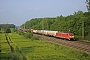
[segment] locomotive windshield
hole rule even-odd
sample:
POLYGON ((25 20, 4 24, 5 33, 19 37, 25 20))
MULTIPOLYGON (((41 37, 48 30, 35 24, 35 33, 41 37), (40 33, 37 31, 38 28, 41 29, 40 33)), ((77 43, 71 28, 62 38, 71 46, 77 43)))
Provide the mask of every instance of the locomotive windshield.
POLYGON ((70 33, 70 36, 74 36, 74 34, 72 33, 70 33))

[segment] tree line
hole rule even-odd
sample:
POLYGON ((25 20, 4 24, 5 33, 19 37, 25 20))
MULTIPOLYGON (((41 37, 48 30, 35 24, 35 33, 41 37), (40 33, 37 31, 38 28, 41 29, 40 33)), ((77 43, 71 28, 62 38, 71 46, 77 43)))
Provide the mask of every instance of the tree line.
POLYGON ((72 15, 64 16, 61 15, 54 18, 35 18, 25 22, 25 24, 22 24, 21 27, 24 28, 25 27, 27 29, 38 29, 42 30, 40 29, 49 30, 56 30, 62 32, 72 32, 76 35, 74 36, 77 36, 78 39, 83 39, 81 38, 82 36, 82 28, 84 29, 84 35, 86 40, 90 40, 89 35, 90 37, 90 12, 86 12, 78 11, 79 12, 74 12, 72 15), (82 25, 84 22, 84 26, 82 27, 82 25))
POLYGON ((10 33, 11 32, 10 28, 15 28, 15 25, 13 24, 0 24, 0 31, 3 30, 5 31, 3 32, 10 33))

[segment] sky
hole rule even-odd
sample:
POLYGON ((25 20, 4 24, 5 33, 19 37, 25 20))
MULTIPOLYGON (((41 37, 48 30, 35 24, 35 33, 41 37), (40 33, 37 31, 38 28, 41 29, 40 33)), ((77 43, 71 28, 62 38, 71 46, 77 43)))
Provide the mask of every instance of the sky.
POLYGON ((85 1, 87 0, 0 0, 0 24, 7 24, 5 23, 12 24, 16 24, 14 25, 19 26, 21 25, 27 21, 34 18, 39 18, 52 17, 56 17, 61 15, 66 16, 67 16, 74 13, 74 12, 78 12, 79 10, 85 12, 87 12, 86 4, 85 1))

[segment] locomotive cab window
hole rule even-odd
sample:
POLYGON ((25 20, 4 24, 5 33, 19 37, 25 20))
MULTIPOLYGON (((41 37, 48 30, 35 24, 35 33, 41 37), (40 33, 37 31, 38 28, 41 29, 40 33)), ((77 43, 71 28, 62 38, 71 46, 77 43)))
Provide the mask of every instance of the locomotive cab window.
POLYGON ((73 36, 73 33, 70 33, 70 36, 73 36))

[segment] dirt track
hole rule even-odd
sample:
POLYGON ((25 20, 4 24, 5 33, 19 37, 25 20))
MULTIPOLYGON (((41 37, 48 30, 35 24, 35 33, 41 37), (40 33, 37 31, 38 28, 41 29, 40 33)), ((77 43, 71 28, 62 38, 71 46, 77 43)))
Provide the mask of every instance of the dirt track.
POLYGON ((14 43, 13 44, 13 46, 14 44, 21 55, 23 59, 23 60, 27 60, 26 56, 24 55, 18 47, 18 46, 15 45, 15 44, 7 34, 5 34, 7 42, 11 49, 11 51, 14 57, 14 60, 19 60, 19 58, 17 54, 12 46, 11 44, 10 46, 10 42, 14 43), (9 42, 9 40, 10 40, 10 41, 9 42))
POLYGON ((14 58, 14 60, 19 60, 19 58, 14 49, 10 44, 10 42, 9 42, 7 34, 5 34, 8 45, 9 45, 14 58))

